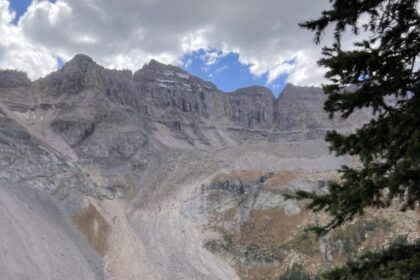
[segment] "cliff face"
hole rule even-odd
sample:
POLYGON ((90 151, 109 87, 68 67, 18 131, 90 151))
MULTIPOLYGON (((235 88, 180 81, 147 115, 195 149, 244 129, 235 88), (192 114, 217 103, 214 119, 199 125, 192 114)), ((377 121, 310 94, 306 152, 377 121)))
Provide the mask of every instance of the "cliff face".
MULTIPOLYGON (((282 192, 301 188, 324 192, 325 181, 336 177, 334 170, 344 164, 352 164, 351 158, 337 158, 329 154, 323 139, 325 131, 332 129, 350 131, 368 119, 369 115, 363 112, 348 120, 330 120, 321 108, 325 97, 320 89, 288 85, 277 100, 265 87, 242 88, 230 93, 221 92, 212 84, 173 66, 151 61, 135 73, 105 69, 86 56, 79 55, 52 74, 31 83, 22 72, 0 71, 0 213, 4 226, 0 228, 0 250, 7 253, 0 260, 0 269, 8 279, 276 279, 292 262, 301 262, 311 267, 311 272, 339 263, 355 252, 373 244, 380 246, 402 231, 412 238, 417 236, 415 212, 392 222, 386 235, 380 226, 365 230, 363 236, 341 236, 319 241, 302 237, 302 228, 310 222, 326 219, 306 212, 301 204, 283 199, 282 192)), ((373 213, 371 219, 375 221, 385 218, 373 213)))
POLYGON ((43 98, 59 100, 58 108, 55 112, 59 116, 52 125, 55 132, 64 137, 71 146, 80 145, 92 130, 105 120, 108 125, 113 122, 112 118, 116 118, 125 123, 134 121, 138 130, 150 135, 150 128, 162 133, 154 133, 157 137, 165 135, 165 146, 178 146, 194 148, 200 146, 208 148, 264 141, 321 139, 328 129, 347 129, 360 123, 356 121, 331 121, 321 108, 326 97, 319 88, 305 88, 288 85, 278 99, 274 98, 270 90, 263 87, 252 87, 239 89, 232 93, 223 93, 212 84, 189 74, 175 66, 165 65, 153 60, 136 72, 108 70, 98 65, 87 56, 79 55, 58 71, 34 83, 31 92, 38 92, 43 98))

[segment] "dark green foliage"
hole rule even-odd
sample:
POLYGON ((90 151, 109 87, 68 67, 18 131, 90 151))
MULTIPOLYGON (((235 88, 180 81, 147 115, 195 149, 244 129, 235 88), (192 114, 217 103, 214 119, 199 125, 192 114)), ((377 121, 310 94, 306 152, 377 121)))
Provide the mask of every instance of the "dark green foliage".
MULTIPOLYGON (((334 26, 334 44, 323 48, 323 57, 318 64, 327 68, 326 76, 331 82, 322 88, 328 96, 323 108, 333 117, 337 114, 345 119, 359 110, 370 110, 374 113, 372 119, 352 134, 344 135, 336 131, 328 132, 326 139, 330 144, 330 150, 339 155, 351 155, 360 159, 360 167, 343 166, 340 170, 342 180, 329 183, 329 192, 319 194, 301 191, 289 196, 299 199, 309 199, 309 209, 327 212, 332 218, 328 224, 313 228, 319 234, 324 234, 363 213, 367 207, 385 208, 399 198, 402 211, 418 207, 420 199, 420 17, 416 0, 330 0, 332 6, 330 10, 324 11, 319 19, 303 22, 301 26, 315 32, 315 42, 320 43, 321 37, 328 26, 334 26), (354 49, 342 49, 342 35, 349 30, 354 36, 354 49)), ((343 267, 324 274, 321 278, 330 280, 353 279, 357 280, 370 279, 420 279, 420 243, 411 245, 407 244, 396 244, 381 252, 365 254, 357 260, 351 261, 343 267)))
POLYGON ((287 269, 287 270, 284 274, 280 276, 279 280, 310 280, 312 279, 311 276, 305 269, 301 264, 294 263, 291 267, 287 269))
POLYGON ((375 253, 370 252, 360 257, 356 260, 350 261, 343 267, 325 273, 320 276, 320 279, 327 280, 375 280, 384 279, 407 280, 416 280, 420 279, 420 243, 410 245, 406 244, 394 244, 387 249, 381 252, 375 253))
POLYGON ((366 207, 387 208, 396 197, 402 202, 402 210, 417 208, 420 198, 420 56, 420 17, 416 10, 416 0, 331 0, 332 10, 324 11, 319 19, 302 23, 302 26, 316 33, 315 40, 318 44, 325 29, 329 25, 334 26, 335 41, 332 46, 323 48, 323 57, 318 63, 327 68, 326 76, 332 82, 322 87, 328 96, 324 109, 333 117, 336 113, 345 119, 360 109, 368 109, 373 111, 374 115, 370 121, 350 135, 343 135, 336 131, 328 132, 326 139, 330 144, 330 149, 338 155, 352 155, 358 157, 362 165, 358 168, 343 166, 340 171, 341 181, 329 183, 329 193, 318 194, 301 191, 291 197, 310 200, 309 208, 315 211, 325 211, 333 217, 330 223, 318 228, 318 233, 325 233, 358 215, 363 214, 366 207), (350 50, 342 50, 341 37, 346 30, 350 30, 358 41, 354 42, 355 47, 350 50), (367 16, 367 20, 361 21, 361 15, 367 16))

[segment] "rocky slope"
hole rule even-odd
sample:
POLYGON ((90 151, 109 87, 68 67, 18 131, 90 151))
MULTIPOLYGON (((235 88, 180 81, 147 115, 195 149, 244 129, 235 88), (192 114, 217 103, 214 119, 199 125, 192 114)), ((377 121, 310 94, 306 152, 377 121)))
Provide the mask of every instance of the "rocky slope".
POLYGON ((348 120, 330 120, 321 109, 325 98, 320 88, 288 86, 277 99, 265 87, 249 87, 230 93, 221 92, 212 84, 171 65, 165 65, 153 60, 135 73, 105 69, 86 56, 78 55, 59 70, 31 83, 22 72, 0 70, 0 217, 0 269, 6 279, 275 279, 293 263, 302 262, 311 273, 337 264, 368 247, 380 247, 399 235, 407 235, 410 240, 418 236, 418 213, 398 216, 392 212, 371 213, 365 218, 321 240, 305 235, 303 228, 310 223, 320 222, 328 218, 307 212, 301 204, 283 199, 282 193, 302 188, 323 192, 327 180, 336 178, 335 170, 343 164, 355 164, 351 158, 337 158, 330 154, 322 138, 326 130, 350 131, 364 122, 370 114, 360 111, 356 117, 348 120))

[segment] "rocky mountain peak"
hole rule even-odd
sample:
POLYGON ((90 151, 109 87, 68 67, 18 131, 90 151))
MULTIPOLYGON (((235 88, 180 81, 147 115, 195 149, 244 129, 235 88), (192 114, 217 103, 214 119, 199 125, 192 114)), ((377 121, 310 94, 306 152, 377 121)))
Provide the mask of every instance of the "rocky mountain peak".
POLYGON ((298 86, 288 83, 284 89, 281 93, 279 97, 279 100, 300 100, 309 99, 324 100, 325 96, 324 93, 320 87, 308 86, 298 86))
POLYGON ((77 54, 71 60, 64 64, 65 65, 61 68, 62 72, 85 72, 93 68, 104 68, 99 65, 90 57, 86 55, 82 54, 77 54))
POLYGON ((181 79, 188 80, 191 75, 185 71, 178 67, 172 65, 164 64, 153 59, 148 63, 147 63, 139 70, 135 72, 134 77, 140 79, 145 76, 149 76, 153 75, 156 78, 177 79, 181 79))
POLYGON ((149 63, 145 64, 142 68, 134 73, 134 79, 142 83, 153 83, 154 88, 156 86, 162 88, 177 88, 182 89, 186 91, 190 91, 196 88, 206 88, 207 90, 218 91, 215 85, 207 81, 205 81, 196 76, 192 75, 180 68, 176 66, 164 64, 152 59, 149 63))
POLYGON ((89 56, 84 54, 76 54, 71 61, 73 62, 84 63, 95 63, 93 59, 89 56))
POLYGON ((143 68, 156 69, 162 69, 166 67, 167 67, 167 65, 160 62, 154 59, 151 59, 148 64, 147 62, 143 67, 143 68))
POLYGON ((19 87, 23 86, 24 87, 28 87, 31 85, 31 81, 28 78, 26 73, 18 71, 12 70, 4 70, 0 71, 0 88, 8 88, 19 87))
POLYGON ((262 96, 268 97, 270 98, 274 98, 273 95, 272 91, 266 87, 262 86, 252 86, 248 87, 240 88, 233 92, 233 94, 243 95, 262 96))
POLYGON ((94 84, 99 82, 101 76, 104 72, 105 68, 97 64, 93 59, 86 55, 78 54, 72 59, 64 64, 62 68, 39 80, 37 82, 41 87, 54 88, 55 90, 54 95, 59 95, 63 93, 74 94, 78 93, 84 89, 90 84, 94 84))

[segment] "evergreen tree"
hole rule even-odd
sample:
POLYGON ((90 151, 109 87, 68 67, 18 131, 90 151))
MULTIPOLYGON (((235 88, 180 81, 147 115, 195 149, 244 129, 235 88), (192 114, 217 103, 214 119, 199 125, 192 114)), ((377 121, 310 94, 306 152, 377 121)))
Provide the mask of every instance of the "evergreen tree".
POLYGON ((374 280, 378 279, 409 280, 420 280, 420 242, 415 244, 393 244, 388 248, 380 252, 370 252, 363 255, 357 259, 351 260, 344 266, 322 274, 318 279, 329 280, 374 280))
MULTIPOLYGON (((345 135, 335 131, 328 132, 326 138, 330 145, 330 150, 335 152, 337 156, 348 155, 357 157, 360 161, 360 167, 354 168, 344 165, 340 170, 341 180, 329 183, 329 192, 320 194, 300 191, 290 197, 301 199, 309 199, 309 208, 315 211, 326 211, 332 218, 330 222, 314 229, 320 234, 324 234, 358 215, 362 215, 367 207, 384 208, 399 199, 402 211, 416 208, 420 200, 420 31, 419 2, 414 0, 331 0, 331 9, 322 12, 320 18, 302 23, 301 26, 315 32, 315 41, 318 45, 328 27, 333 26, 334 41, 332 45, 323 48, 323 55, 318 64, 327 68, 326 76, 330 82, 322 88, 328 96, 323 108, 333 117, 337 114, 345 119, 363 108, 372 110, 374 118, 353 133, 345 135), (341 39, 346 32, 350 32, 355 40, 354 47, 344 50, 341 39)), ((369 254, 339 270, 325 275, 326 279, 419 279, 420 255, 419 245, 402 245, 392 247, 381 253, 369 254), (388 272, 382 275, 369 273, 380 267, 388 272), (357 276, 350 276, 358 269, 357 276)))

